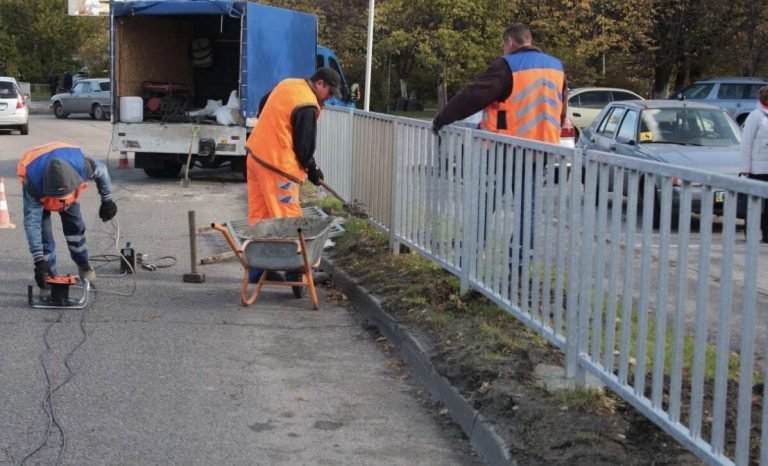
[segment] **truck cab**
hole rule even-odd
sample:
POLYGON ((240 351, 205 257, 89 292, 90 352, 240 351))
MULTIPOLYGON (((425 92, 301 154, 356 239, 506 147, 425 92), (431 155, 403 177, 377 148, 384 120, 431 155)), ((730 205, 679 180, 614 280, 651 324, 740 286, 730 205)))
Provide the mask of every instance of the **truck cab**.
POLYGON ((355 108, 357 103, 360 99, 359 84, 355 83, 349 86, 344 74, 339 60, 333 50, 321 45, 317 45, 316 68, 329 67, 338 72, 341 79, 341 87, 342 99, 333 97, 325 102, 326 105, 330 105, 351 108, 355 108))

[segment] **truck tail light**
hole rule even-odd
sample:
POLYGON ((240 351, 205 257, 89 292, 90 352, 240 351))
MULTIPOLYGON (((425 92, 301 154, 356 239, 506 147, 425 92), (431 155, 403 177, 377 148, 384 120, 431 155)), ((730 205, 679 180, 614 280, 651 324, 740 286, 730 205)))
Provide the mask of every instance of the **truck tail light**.
POLYGON ((21 109, 25 107, 25 100, 23 96, 24 95, 19 94, 18 97, 16 107, 16 109, 21 109))

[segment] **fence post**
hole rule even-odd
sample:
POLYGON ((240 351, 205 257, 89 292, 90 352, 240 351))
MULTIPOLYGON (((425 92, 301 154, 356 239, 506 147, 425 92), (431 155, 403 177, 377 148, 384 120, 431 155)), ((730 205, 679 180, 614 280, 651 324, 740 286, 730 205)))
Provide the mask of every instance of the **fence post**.
POLYGON ((580 241, 582 208, 581 197, 583 186, 583 166, 584 150, 576 149, 574 153, 571 181, 570 230, 570 253, 567 286, 568 287, 566 317, 566 378, 576 378, 578 382, 583 382, 585 375, 584 370, 578 363, 579 339, 579 292, 580 280, 578 280, 581 251, 580 241))
POLYGON ((401 151, 399 145, 400 140, 398 137, 398 122, 396 118, 392 124, 392 141, 391 145, 392 149, 392 168, 391 211, 389 239, 390 249, 394 255, 399 255, 400 251, 401 219, 401 215, 400 208, 402 201, 403 194, 400 188, 401 182, 401 151))
POLYGON ((462 180, 461 184, 462 194, 462 221, 463 225, 461 235, 458 235, 459 245, 460 291, 463 296, 470 289, 470 264, 475 258, 472 251, 476 251, 478 217, 479 213, 476 207, 476 198, 478 194, 475 168, 478 164, 479 158, 474 157, 472 143, 474 138, 472 129, 465 129, 463 132, 462 145, 460 153, 461 158, 461 173, 462 180))

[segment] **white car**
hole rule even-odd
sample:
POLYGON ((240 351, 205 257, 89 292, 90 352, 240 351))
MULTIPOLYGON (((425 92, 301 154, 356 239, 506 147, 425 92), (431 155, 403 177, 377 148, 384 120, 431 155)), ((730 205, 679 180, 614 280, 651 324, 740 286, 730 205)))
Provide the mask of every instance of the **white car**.
POLYGON ((15 79, 11 77, 0 77, 0 129, 7 129, 18 130, 23 135, 27 135, 29 131, 29 111, 27 103, 29 96, 25 96, 15 79))
POLYGON ((578 139, 578 135, 582 130, 590 125, 605 106, 614 101, 639 100, 644 100, 641 96, 629 90, 624 89, 601 87, 583 87, 569 90, 568 95, 568 116, 576 129, 576 139, 578 139))

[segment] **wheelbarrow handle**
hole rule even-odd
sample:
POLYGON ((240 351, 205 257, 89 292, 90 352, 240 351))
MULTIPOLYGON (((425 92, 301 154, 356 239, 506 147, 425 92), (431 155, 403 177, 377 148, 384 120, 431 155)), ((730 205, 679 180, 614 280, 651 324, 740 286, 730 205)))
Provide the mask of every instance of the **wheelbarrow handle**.
POLYGON ((220 231, 224 236, 233 251, 234 252, 245 269, 249 269, 249 265, 246 260, 242 251, 238 247, 235 242, 229 230, 226 226, 212 223, 211 228, 215 230, 220 231))

